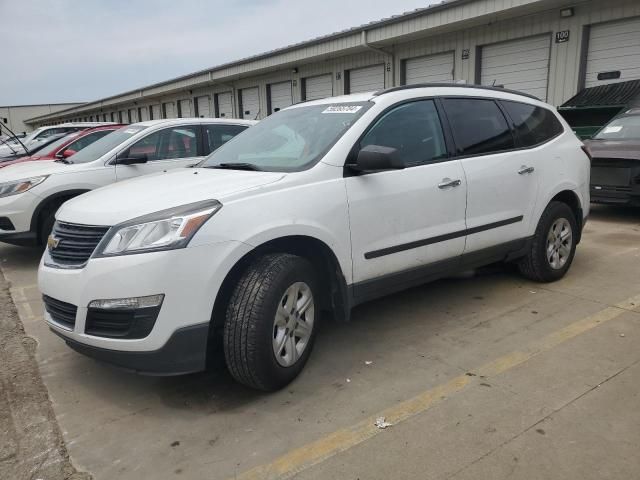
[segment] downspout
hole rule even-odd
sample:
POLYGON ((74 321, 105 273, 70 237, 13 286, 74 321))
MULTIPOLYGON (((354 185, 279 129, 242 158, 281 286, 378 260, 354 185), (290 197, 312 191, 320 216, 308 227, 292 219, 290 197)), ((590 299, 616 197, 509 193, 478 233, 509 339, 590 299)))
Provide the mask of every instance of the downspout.
MULTIPOLYGON (((367 30, 363 30, 361 33, 361 45, 366 48, 370 50, 390 57, 392 83, 392 85, 384 87, 387 88, 394 87, 396 82, 395 71, 395 56, 393 52, 389 52, 384 50, 380 48, 375 47, 369 44, 367 40, 367 30)), ((385 66, 385 72, 386 70, 386 64, 385 66)))

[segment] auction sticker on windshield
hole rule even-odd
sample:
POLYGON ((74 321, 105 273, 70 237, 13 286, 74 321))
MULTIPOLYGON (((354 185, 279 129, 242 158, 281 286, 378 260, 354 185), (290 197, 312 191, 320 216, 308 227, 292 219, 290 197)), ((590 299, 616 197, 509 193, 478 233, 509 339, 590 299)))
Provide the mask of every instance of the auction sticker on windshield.
POLYGON ((359 111, 363 107, 361 106, 339 105, 341 106, 332 106, 328 107, 322 112, 323 114, 332 113, 340 113, 353 114, 359 111))
POLYGON ((124 133, 129 134, 134 134, 142 130, 143 129, 126 129, 124 132, 124 133))

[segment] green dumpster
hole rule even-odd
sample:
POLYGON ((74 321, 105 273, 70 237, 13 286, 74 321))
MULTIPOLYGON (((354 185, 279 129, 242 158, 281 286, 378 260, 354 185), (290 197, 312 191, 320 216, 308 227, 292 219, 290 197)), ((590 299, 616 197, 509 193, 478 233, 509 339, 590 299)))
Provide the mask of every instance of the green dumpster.
POLYGON ((558 108, 558 112, 562 115, 579 138, 588 139, 613 118, 624 110, 640 106, 640 79, 631 81, 622 82, 585 88, 558 108))

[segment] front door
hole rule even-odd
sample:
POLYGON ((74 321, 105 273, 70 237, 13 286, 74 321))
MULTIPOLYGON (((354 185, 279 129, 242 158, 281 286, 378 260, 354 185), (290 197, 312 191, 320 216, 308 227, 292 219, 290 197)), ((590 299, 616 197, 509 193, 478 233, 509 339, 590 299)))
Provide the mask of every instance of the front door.
POLYGON ((131 165, 117 165, 116 176, 118 181, 139 176, 171 169, 190 166, 195 164, 202 160, 202 156, 199 156, 198 143, 200 132, 200 125, 191 125, 187 126, 176 126, 156 131, 139 140, 118 156, 134 157, 145 156, 148 162, 131 165))
POLYGON ((466 182, 460 161, 449 159, 439 116, 433 100, 420 100, 398 105, 382 116, 364 136, 358 148, 375 145, 395 148, 405 163, 406 169, 362 174, 345 178, 348 198, 352 245, 354 296, 374 296, 376 289, 384 291, 410 283, 425 272, 446 264, 445 260, 456 261, 463 252, 465 241, 466 182))

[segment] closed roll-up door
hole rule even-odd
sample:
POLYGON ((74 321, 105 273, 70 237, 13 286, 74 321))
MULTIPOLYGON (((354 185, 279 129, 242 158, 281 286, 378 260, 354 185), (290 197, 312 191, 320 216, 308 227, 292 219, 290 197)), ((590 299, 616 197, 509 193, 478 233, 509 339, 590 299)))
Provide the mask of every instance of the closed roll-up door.
POLYGON ((187 99, 188 100, 180 100, 180 117, 183 118, 189 118, 193 116, 191 110, 191 101, 187 99))
POLYGON ((384 65, 381 64, 368 67, 361 68, 348 71, 348 92, 351 93, 375 91, 384 89, 384 65))
POLYGON ((208 96, 197 97, 197 108, 198 116, 202 118, 205 117, 211 117, 210 111, 209 98, 208 96))
POLYGON ((178 118, 176 116, 175 107, 173 102, 167 102, 163 104, 164 114, 164 118, 170 119, 174 118, 178 118))
MULTIPOLYGON (((119 111, 118 114, 120 123, 129 123, 127 113, 126 111, 119 111)), ((85 120, 86 122, 86 117, 85 120)))
POLYGON ((333 96, 333 85, 332 74, 326 74, 317 76, 309 77, 303 79, 303 100, 307 101, 325 98, 333 96))
POLYGON ((240 90, 241 107, 241 118, 246 119, 257 119, 259 112, 259 92, 258 87, 253 87, 240 90))
POLYGON ((291 81, 276 83, 269 85, 270 99, 270 109, 269 114, 276 112, 289 106, 292 104, 292 96, 291 81))
POLYGON ((482 85, 502 85, 506 88, 516 90, 533 95, 543 100, 547 100, 547 92, 551 39, 549 35, 540 35, 481 47, 481 76, 480 81, 482 85))
POLYGON ((159 105, 152 105, 151 107, 151 111, 152 119, 156 120, 158 119, 162 119, 161 106, 159 105))
POLYGON ((129 119, 130 123, 137 123, 138 121, 137 109, 129 109, 129 119))
POLYGON ((221 118, 233 118, 233 105, 232 96, 231 92, 225 92, 216 94, 216 117, 221 118))
POLYGON ((590 28, 585 76, 585 87, 589 87, 606 84, 640 79, 640 18, 636 17, 631 19, 609 23, 592 25, 590 28))
POLYGON ((146 107, 140 107, 139 111, 140 115, 140 121, 145 121, 149 120, 148 109, 148 107, 144 106, 146 107))
POLYGON ((404 63, 404 83, 408 85, 413 84, 441 82, 452 82, 454 78, 454 55, 452 51, 447 53, 431 55, 407 59, 404 63))

